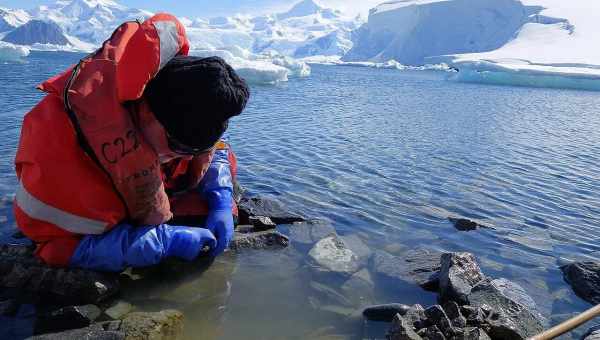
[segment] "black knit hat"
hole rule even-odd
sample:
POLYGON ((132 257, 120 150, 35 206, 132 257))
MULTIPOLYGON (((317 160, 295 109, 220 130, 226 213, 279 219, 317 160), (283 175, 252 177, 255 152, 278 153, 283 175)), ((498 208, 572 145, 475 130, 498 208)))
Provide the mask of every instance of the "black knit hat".
POLYGON ((169 134, 179 142, 192 148, 203 149, 209 148, 216 143, 226 130, 229 119, 240 114, 243 110, 249 98, 249 90, 245 82, 223 59, 216 57, 203 58, 187 56, 177 56, 168 63, 149 84, 145 91, 145 96, 155 116, 169 134))

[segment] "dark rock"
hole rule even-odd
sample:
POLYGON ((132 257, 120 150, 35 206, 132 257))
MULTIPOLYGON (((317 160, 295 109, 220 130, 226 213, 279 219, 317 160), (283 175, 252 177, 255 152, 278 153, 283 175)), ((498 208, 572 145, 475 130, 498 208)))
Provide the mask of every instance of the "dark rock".
POLYGON ((64 304, 96 304, 116 294, 119 290, 118 274, 102 273, 78 269, 52 268, 47 266, 35 257, 30 247, 18 245, 0 245, 0 288, 13 288, 33 293, 42 296, 59 297, 64 304))
POLYGON ((330 223, 323 221, 313 220, 315 221, 297 222, 292 224, 289 229, 290 238, 294 243, 298 243, 306 245, 312 245, 324 238, 337 233, 334 228, 330 223))
POLYGON ((467 219, 461 218, 457 218, 449 217, 448 219, 453 223, 455 228, 460 231, 472 231, 477 229, 479 225, 475 222, 467 219))
POLYGON ((452 325, 450 320, 443 309, 440 305, 434 305, 434 306, 427 308, 424 312, 429 324, 434 325, 444 334, 448 335, 453 333, 452 325))
POLYGON ((254 226, 255 231, 264 231, 276 229, 277 225, 268 217, 260 216, 250 216, 249 219, 249 223, 254 226))
POLYGON ((461 317, 463 316, 460 308, 457 303, 453 301, 449 301, 443 305, 443 308, 445 312, 449 319, 451 319, 451 320, 455 318, 461 317))
POLYGON ((284 235, 276 231, 262 231, 264 232, 243 233, 236 232, 233 239, 230 243, 229 247, 231 251, 239 252, 245 249, 263 250, 272 249, 281 249, 287 247, 289 244, 289 239, 284 235))
POLYGON ((392 340, 422 340, 423 338, 416 333, 410 321, 406 320, 398 313, 394 318, 391 326, 389 330, 387 335, 387 339, 392 340))
POLYGON ((397 313, 402 316, 406 315, 407 312, 411 307, 407 305, 396 303, 391 303, 393 304, 378 305, 365 308, 363 312, 363 316, 368 320, 373 321, 392 322, 397 313))
POLYGON ((454 301, 461 305, 468 304, 467 296, 475 285, 485 278, 484 277, 473 255, 469 253, 447 253, 442 255, 441 259, 440 282, 440 298, 444 301, 454 301))
POLYGON ((454 337, 453 340, 492 340, 486 332, 479 328, 473 327, 467 327, 469 328, 464 328, 462 331, 462 335, 454 337))
POLYGON ((424 328, 428 326, 428 321, 426 315, 425 317, 424 308, 420 305, 417 304, 410 307, 407 311, 403 318, 409 322, 415 329, 419 329, 424 328))
POLYGON ((35 334, 42 334, 58 332, 68 330, 77 329, 86 327, 93 323, 98 318, 102 312, 96 305, 86 305, 84 306, 72 306, 61 308, 57 310, 39 315, 35 323, 35 334))
POLYGON ((561 267, 565 281, 570 284, 577 295, 581 298, 595 305, 600 304, 600 262, 593 262, 580 262, 574 263, 561 267))
POLYGON ((472 307, 482 307, 484 310, 492 305, 493 311, 485 321, 487 333, 494 339, 524 339, 538 334, 543 331, 542 321, 537 318, 536 313, 530 310, 525 306, 513 300, 498 288, 491 279, 487 279, 474 286, 467 298, 472 307))
POLYGON ((0 301, 0 316, 14 316, 18 310, 19 308, 19 304, 16 300, 8 299, 10 300, 0 301))
POLYGON ((439 328, 435 325, 433 325, 429 327, 421 330, 419 333, 423 338, 430 340, 446 340, 446 338, 439 328))
POLYGON ((589 329, 581 338, 581 340, 600 340, 600 324, 589 329))
POLYGON ((275 224, 286 224, 305 221, 305 218, 297 214, 290 212, 281 202, 265 198, 256 197, 252 198, 242 198, 238 204, 239 214, 239 220, 240 224, 250 224, 250 217, 254 216, 269 217, 275 224))
POLYGON ((349 276, 356 272, 360 269, 360 265, 358 257, 349 249, 345 245, 343 241, 336 235, 332 235, 318 242, 309 252, 309 257, 312 263, 312 268, 318 273, 335 273, 349 276))
POLYGON ((27 340, 80 340, 84 339, 103 340, 122 340, 126 338, 126 334, 124 332, 116 330, 105 330, 101 324, 94 324, 89 327, 80 329, 65 331, 64 332, 39 335, 27 338, 27 340))
POLYGON ((19 45, 32 45, 37 43, 44 44, 65 45, 69 44, 69 40, 64 35, 61 28, 55 23, 51 21, 31 20, 30 21, 9 33, 4 37, 3 41, 19 45))

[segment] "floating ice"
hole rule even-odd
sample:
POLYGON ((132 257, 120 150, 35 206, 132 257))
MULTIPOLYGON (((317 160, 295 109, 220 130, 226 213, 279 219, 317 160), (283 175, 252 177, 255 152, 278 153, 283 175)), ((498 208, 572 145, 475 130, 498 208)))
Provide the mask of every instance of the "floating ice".
POLYGON ((29 47, 15 45, 7 42, 0 41, 0 61, 18 61, 25 57, 29 55, 30 51, 29 47))

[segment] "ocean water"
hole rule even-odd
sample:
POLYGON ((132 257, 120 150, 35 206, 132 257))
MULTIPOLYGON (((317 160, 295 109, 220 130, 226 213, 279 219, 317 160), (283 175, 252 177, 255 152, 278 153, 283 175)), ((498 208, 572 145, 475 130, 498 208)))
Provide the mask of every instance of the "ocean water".
MULTIPOLYGON (((551 325, 590 306, 576 296, 562 278, 559 266, 573 260, 597 259, 600 253, 600 95, 596 92, 469 84, 447 81, 447 73, 435 71, 403 71, 314 65, 311 77, 273 86, 252 86, 252 98, 246 111, 230 123, 230 138, 240 162, 239 179, 251 194, 275 198, 307 216, 331 222, 340 235, 356 235, 373 250, 386 250, 392 253, 401 248, 425 248, 437 250, 473 252, 487 275, 512 279, 527 290, 551 325), (459 216, 475 219, 494 228, 465 233, 454 229, 447 216, 459 216)), ((306 267, 306 249, 292 241, 291 248, 276 252, 252 252, 237 256, 225 255, 204 272, 186 273, 185 278, 164 278, 127 287, 121 297, 141 310, 173 308, 186 312, 186 336, 191 339, 343 339, 384 338, 385 324, 365 324, 356 315, 361 303, 350 306, 339 303, 338 294, 370 297, 362 302, 381 303, 389 302, 434 304, 436 296, 408 283, 391 283, 373 274, 373 286, 349 293, 340 289, 341 282, 316 276, 306 267)), ((10 242, 15 227, 10 203, 16 183, 13 161, 23 114, 43 96, 33 87, 78 60, 82 55, 63 53, 34 53, 22 64, 0 64, 0 198, 0 241, 10 242)), ((23 337, 31 332, 31 313, 25 311, 20 319, 0 319, 0 324, 10 337, 23 337)))

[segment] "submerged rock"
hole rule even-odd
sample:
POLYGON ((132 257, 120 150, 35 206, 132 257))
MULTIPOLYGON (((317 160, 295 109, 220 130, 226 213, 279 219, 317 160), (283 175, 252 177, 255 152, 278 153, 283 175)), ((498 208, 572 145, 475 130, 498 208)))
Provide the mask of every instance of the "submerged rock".
POLYGON ((120 319, 122 318, 133 310, 134 308, 130 303, 123 301, 119 301, 111 307, 107 309, 104 313, 108 316, 114 320, 120 319))
POLYGON ((41 334, 50 333, 82 328, 90 326, 100 315, 102 312, 96 305, 86 305, 84 306, 72 306, 61 308, 57 310, 39 315, 35 323, 35 334, 41 334))
POLYGON ((469 253, 447 253, 442 255, 441 259, 440 282, 440 298, 444 301, 454 301, 461 305, 468 304, 467 296, 470 294, 471 290, 474 286, 485 278, 478 265, 473 255, 469 253))
POLYGON ((363 315, 365 319, 372 321, 392 322, 394 318, 399 313, 401 316, 406 315, 407 312, 411 307, 407 305, 398 303, 390 303, 392 304, 378 305, 368 307, 363 310, 363 315))
POLYGON ((600 262, 593 262, 580 262, 574 263, 561 267, 565 281, 570 284, 577 295, 581 298, 595 305, 600 303, 600 262))
POLYGON ((583 340, 600 340, 600 324, 589 329, 581 338, 583 340))
POLYGON ((53 268, 47 266, 35 257, 31 248, 19 245, 0 245, 0 288, 13 288, 33 293, 42 296, 47 295, 60 298, 64 303, 81 304, 95 304, 105 300, 118 292, 120 287, 117 275, 77 269, 53 268))
POLYGON ((280 202, 270 199, 258 197, 252 198, 242 198, 238 204, 239 212, 239 220, 240 224, 252 224, 249 219, 252 217, 268 217, 273 222, 277 224, 289 224, 289 223, 305 221, 305 218, 297 214, 291 212, 280 202))
POLYGON ((370 273, 367 269, 363 269, 352 275, 341 287, 341 290, 346 297, 352 302, 353 306, 358 307, 365 306, 373 303, 374 299, 374 283, 370 273))
POLYGON ((543 331, 542 320, 539 319, 537 311, 533 310, 515 300, 519 300, 523 301, 523 299, 515 299, 513 294, 509 294, 505 282, 500 282, 495 285, 496 280, 486 279, 473 287, 468 297, 468 301, 472 307, 479 307, 483 309, 490 308, 493 310, 483 323, 487 326, 486 331, 493 339, 525 339, 538 334, 543 331))
POLYGON ((299 222, 294 223, 290 226, 289 231, 290 237, 294 243, 297 243, 307 245, 313 245, 317 242, 331 235, 336 235, 336 232, 334 228, 330 223, 324 221, 314 220, 313 221, 299 222))
POLYGON ((407 250, 402 256, 395 256, 383 251, 375 251, 371 259, 372 266, 375 273, 391 279, 400 280, 406 282, 414 282, 426 290, 435 291, 439 285, 440 258, 442 253, 420 248, 407 250))
POLYGON ((132 340, 144 340, 148 339, 157 340, 164 340, 181 339, 183 331, 183 313, 173 310, 167 310, 155 313, 133 313, 129 315, 123 320, 94 324, 85 328, 57 333, 47 334, 30 337, 29 340, 79 340, 83 339, 106 340, 119 340, 123 339, 132 340))
POLYGON ((289 239, 284 235, 276 231, 261 231, 263 232, 242 233, 236 232, 233 239, 230 243, 229 247, 231 251, 239 252, 245 249, 263 250, 274 249, 281 249, 287 247, 289 244, 289 239))
POLYGON ((351 250, 347 248, 342 240, 337 235, 333 235, 319 241, 310 251, 309 256, 313 264, 313 269, 319 272, 335 273, 349 276, 356 272, 360 269, 359 259, 351 250))

